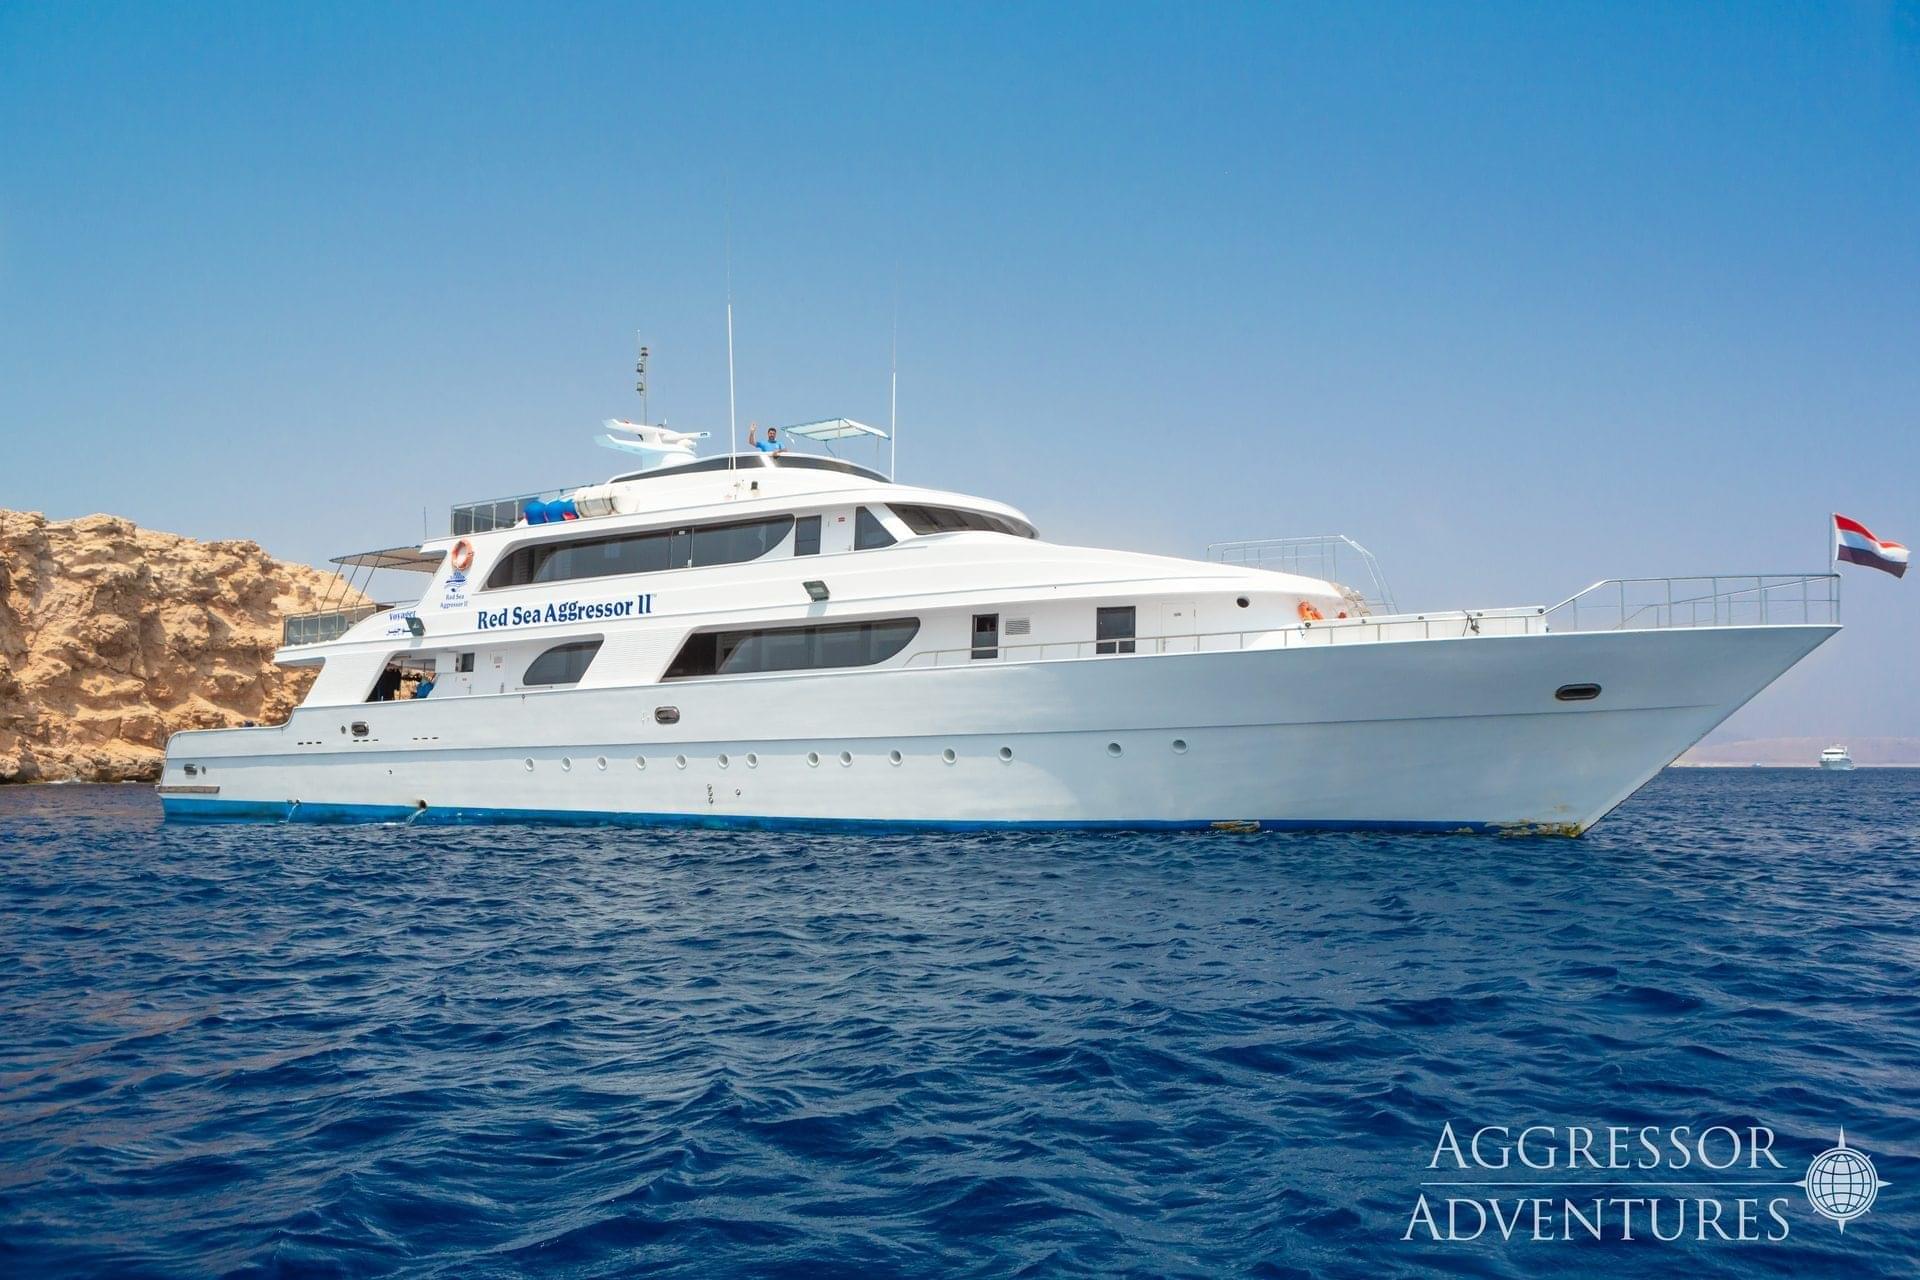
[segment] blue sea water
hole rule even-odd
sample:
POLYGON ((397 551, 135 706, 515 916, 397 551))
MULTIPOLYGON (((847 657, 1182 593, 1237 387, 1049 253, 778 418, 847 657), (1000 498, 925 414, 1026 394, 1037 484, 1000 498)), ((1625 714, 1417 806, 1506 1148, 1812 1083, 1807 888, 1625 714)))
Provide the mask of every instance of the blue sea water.
POLYGON ((0 788, 0 1268, 13 1275, 830 1276, 1914 1275, 1920 1242, 1920 771, 1670 771, 1583 840, 1302 834, 863 836, 614 829, 166 826, 145 787, 0 788), (1784 1241, 1630 1241, 1404 1238, 1424 1181, 1464 1174, 1428 1168, 1445 1122, 1457 1125, 1768 1125, 1791 1183, 1842 1128, 1888 1184, 1843 1234, 1788 1186, 1784 1241))

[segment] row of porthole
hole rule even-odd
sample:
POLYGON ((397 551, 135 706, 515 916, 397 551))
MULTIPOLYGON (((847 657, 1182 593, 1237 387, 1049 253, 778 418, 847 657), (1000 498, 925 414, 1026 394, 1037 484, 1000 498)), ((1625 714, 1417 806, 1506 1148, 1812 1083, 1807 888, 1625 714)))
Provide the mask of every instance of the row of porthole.
MULTIPOLYGON (((1011 763, 1015 755, 1011 747, 1001 746, 996 754, 1002 763, 1011 763)), ((1185 754, 1189 748, 1185 739, 1173 739, 1170 749, 1177 754, 1185 754)), ((904 755, 896 749, 888 752, 887 761, 895 767, 904 763, 904 755)), ((1117 758, 1125 753, 1119 742, 1108 742, 1106 749, 1108 755, 1117 758)), ((838 761, 844 768, 854 764, 854 755, 849 750, 838 753, 838 761)), ((957 762, 957 753, 951 748, 945 748, 940 755, 944 763, 951 765, 957 762)), ((714 759, 720 769, 731 768, 732 757, 724 752, 714 759)), ((758 768, 759 760, 756 753, 746 753, 742 759, 747 768, 758 768)), ((808 752, 805 758, 809 767, 818 767, 823 761, 818 752, 808 752)), ((562 772, 571 772, 575 766, 572 757, 562 757, 559 762, 562 772)), ((594 762, 597 770, 605 772, 609 766, 608 757, 598 756, 594 762)), ((683 754, 674 757, 675 766, 683 770, 689 766, 689 758, 683 754)), ((644 770, 647 766, 646 756, 635 757, 635 769, 644 770)), ((536 761, 530 757, 523 761, 524 770, 531 772, 536 768, 536 761)))

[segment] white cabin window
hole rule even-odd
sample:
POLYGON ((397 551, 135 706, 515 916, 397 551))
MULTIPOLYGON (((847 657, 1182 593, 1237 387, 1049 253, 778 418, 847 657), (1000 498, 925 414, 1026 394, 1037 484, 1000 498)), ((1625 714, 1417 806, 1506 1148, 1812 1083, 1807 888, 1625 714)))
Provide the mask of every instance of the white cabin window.
POLYGON ((873 621, 693 633, 665 672, 664 679, 869 666, 884 662, 900 653, 919 631, 918 618, 896 618, 873 621))
POLYGON ((918 504, 891 504, 890 509, 917 535, 967 530, 992 532, 1027 538, 1035 537, 1035 530, 1022 522, 989 513, 918 504))
POLYGON ((518 546, 502 558, 487 578, 487 588, 492 589, 587 578, 655 572, 671 568, 699 567, 740 563, 760 558, 784 541, 795 522, 790 514, 765 519, 586 537, 548 539, 518 546))
POLYGON ((822 517, 817 514, 798 518, 795 523, 794 536, 794 556, 814 555, 820 553, 822 517))
POLYGON ((578 684, 603 642, 597 638, 590 641, 564 643, 545 650, 531 662, 520 683, 525 686, 554 686, 578 684))
POLYGON ((898 540, 869 508, 861 506, 856 513, 854 550, 877 549, 892 545, 898 540))

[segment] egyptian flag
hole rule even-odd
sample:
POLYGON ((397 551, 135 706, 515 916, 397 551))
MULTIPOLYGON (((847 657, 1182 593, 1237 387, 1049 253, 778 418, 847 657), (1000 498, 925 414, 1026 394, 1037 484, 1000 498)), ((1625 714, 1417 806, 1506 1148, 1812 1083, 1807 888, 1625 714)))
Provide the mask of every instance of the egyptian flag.
POLYGON ((1834 514, 1837 560, 1876 568, 1900 577, 1906 572, 1909 556, 1908 548, 1900 543, 1879 540, 1861 523, 1842 515, 1834 514))

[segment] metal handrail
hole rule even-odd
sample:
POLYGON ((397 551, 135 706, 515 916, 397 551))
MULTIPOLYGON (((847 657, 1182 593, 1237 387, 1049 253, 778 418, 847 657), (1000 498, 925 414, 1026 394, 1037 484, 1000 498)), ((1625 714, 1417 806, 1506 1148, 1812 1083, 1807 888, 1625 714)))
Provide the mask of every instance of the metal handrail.
POLYGON ((985 647, 916 650, 908 658, 905 667, 964 665, 985 661, 1026 662, 1165 654, 1539 634, 1555 630, 1632 630, 1714 626, 1838 624, 1840 587, 1835 573, 1608 579, 1596 583, 1553 606, 1437 612, 1413 615, 1374 615, 1255 630, 1187 633, 1160 637, 1135 637, 1128 652, 1114 652, 1112 640, 1040 641, 992 646, 993 658, 976 658, 985 647), (1571 625, 1551 621, 1563 611, 1571 615, 1571 625), (1705 591, 1675 584, 1705 583, 1705 591), (1635 588, 1650 594, 1645 599, 1634 594, 1635 588))
POLYGON ((1840 621, 1840 587, 1837 573, 1706 575, 1605 579, 1542 611, 1549 619, 1565 610, 1564 630, 1629 630, 1708 626, 1767 625, 1837 625, 1840 621))
POLYGON ((328 642, 343 635, 359 622, 380 612, 400 608, 398 603, 373 603, 287 616, 283 618, 282 647, 290 647, 328 642))
POLYGON ((560 499, 574 492, 580 486, 573 486, 454 505, 450 510, 449 533, 458 536, 512 527, 522 520, 527 503, 560 499))
POLYGON ((1317 535, 1313 536, 1214 543, 1205 548, 1207 561, 1292 573, 1357 588, 1361 583, 1348 581, 1349 575, 1340 568, 1343 560, 1357 557, 1370 583, 1370 590, 1361 592, 1361 600, 1372 613, 1396 613, 1393 597, 1374 554, 1346 535, 1317 535))
POLYGON ((903 665, 908 668, 968 664, 987 661, 1028 662, 1183 653, 1236 651, 1251 648, 1282 648, 1540 633, 1545 631, 1540 607, 1470 610, 1414 615, 1359 617, 1243 631, 1198 632, 1123 640, 1043 641, 914 651, 903 665), (991 649, 993 658, 974 657, 991 649), (1123 652, 1116 648, 1121 643, 1132 646, 1123 652))

